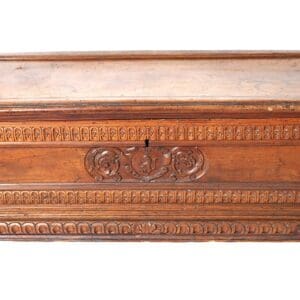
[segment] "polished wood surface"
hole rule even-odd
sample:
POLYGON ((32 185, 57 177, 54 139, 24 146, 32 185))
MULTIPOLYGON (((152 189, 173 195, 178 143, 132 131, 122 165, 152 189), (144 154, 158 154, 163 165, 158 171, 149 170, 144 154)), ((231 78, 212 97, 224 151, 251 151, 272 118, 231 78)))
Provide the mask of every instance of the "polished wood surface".
POLYGON ((300 240, 300 52, 135 52, 123 53, 98 53, 34 54, 0 55, 0 239, 139 240, 195 241, 216 240, 300 240))

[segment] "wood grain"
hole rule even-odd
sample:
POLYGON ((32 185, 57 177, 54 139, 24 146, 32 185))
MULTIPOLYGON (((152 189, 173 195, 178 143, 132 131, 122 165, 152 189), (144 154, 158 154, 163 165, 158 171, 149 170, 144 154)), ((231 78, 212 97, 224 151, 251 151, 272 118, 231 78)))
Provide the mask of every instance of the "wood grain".
POLYGON ((299 98, 300 94, 299 81, 300 52, 176 52, 146 53, 81 53, 36 55, 0 55, 0 98, 1 102, 0 115, 2 119, 55 119, 96 119, 100 117, 108 119, 129 119, 133 117, 146 119, 150 117, 176 118, 180 113, 180 118, 189 117, 202 118, 232 116, 254 117, 283 116, 300 112, 299 98))
MULTIPOLYGON (((201 147, 201 151, 205 157, 207 168, 204 175, 200 177, 198 182, 277 182, 300 182, 300 162, 299 158, 300 146, 285 146, 235 147, 201 147)), ((81 183, 98 182, 85 168, 85 157, 88 153, 88 149, 82 148, 61 148, 57 147, 53 148, 0 148, 0 183, 12 183, 16 182, 20 183, 31 182, 81 183)), ((122 158, 121 163, 122 182, 135 182, 140 180, 134 178, 132 174, 125 168, 126 160, 122 158)), ((117 183, 119 179, 107 178, 108 182, 117 183)), ((164 149, 169 152, 169 146, 164 149)), ((172 182, 171 178, 166 180, 172 182)))
POLYGON ((116 240, 191 241, 223 240, 230 241, 300 241, 300 51, 287 52, 137 52, 20 54, 0 55, 0 240, 116 240))

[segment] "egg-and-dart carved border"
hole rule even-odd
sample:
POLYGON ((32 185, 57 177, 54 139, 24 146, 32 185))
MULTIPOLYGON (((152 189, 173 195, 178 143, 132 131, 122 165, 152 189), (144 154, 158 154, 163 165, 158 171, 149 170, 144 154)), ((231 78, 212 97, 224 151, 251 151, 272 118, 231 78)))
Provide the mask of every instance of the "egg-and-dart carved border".
POLYGON ((33 236, 37 235, 48 236, 91 236, 133 236, 137 238, 140 236, 157 236, 162 237, 191 236, 195 237, 200 236, 206 237, 215 236, 237 236, 283 236, 290 237, 300 235, 300 223, 293 221, 178 221, 103 221, 46 221, 42 222, 20 221, 0 222, 0 236, 11 236, 26 235, 33 236))
POLYGON ((198 125, 196 120, 193 125, 182 124, 176 125, 145 125, 119 126, 99 125, 91 126, 87 125, 57 126, 40 126, 36 125, 12 126, 0 126, 0 144, 15 143, 31 143, 35 144, 50 143, 76 143, 83 144, 89 142, 139 142, 148 139, 155 142, 163 141, 204 142, 227 142, 231 143, 242 142, 253 142, 258 143, 262 142, 291 141, 300 141, 300 124, 286 124, 285 122, 273 124, 232 124, 226 125, 222 124, 208 125, 198 125))

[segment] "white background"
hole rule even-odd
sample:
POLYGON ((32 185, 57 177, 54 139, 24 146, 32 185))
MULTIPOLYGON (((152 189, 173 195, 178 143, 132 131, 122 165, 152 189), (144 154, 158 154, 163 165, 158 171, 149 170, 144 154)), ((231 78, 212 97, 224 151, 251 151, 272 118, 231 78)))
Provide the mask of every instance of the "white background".
MULTIPOLYGON (((0 300, 21 299, 160 299, 299 299, 300 244, 294 243, 111 243, 26 243, 0 242, 0 300)), ((0 0, 0 52, 120 50, 247 50, 300 50, 300 1, 229 0, 213 1, 169 1, 163 0, 139 1, 94 1, 36 0, 6 1, 0 0)))

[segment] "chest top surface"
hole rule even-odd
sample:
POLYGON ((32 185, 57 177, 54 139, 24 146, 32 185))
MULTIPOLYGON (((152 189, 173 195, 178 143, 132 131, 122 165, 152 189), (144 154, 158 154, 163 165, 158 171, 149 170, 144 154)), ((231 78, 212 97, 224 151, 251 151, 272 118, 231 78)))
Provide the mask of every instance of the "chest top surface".
POLYGON ((300 86, 300 52, 118 52, 86 53, 6 55, 0 56, 0 113, 27 111, 31 108, 43 111, 63 110, 65 108, 81 109, 88 114, 98 113, 111 117, 121 115, 121 110, 140 109, 141 117, 145 114, 159 117, 163 113, 160 107, 177 107, 177 112, 189 114, 196 113, 214 113, 218 111, 224 113, 292 113, 299 112, 300 86))

